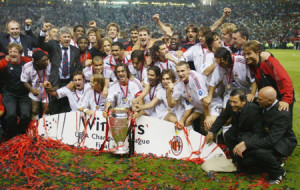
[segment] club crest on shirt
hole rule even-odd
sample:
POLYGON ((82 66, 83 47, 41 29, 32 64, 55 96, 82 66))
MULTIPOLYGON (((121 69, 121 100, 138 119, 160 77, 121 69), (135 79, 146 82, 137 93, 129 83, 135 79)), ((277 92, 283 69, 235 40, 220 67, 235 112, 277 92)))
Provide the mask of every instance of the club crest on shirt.
POLYGON ((200 89, 198 92, 199 96, 202 96, 202 91, 200 89))

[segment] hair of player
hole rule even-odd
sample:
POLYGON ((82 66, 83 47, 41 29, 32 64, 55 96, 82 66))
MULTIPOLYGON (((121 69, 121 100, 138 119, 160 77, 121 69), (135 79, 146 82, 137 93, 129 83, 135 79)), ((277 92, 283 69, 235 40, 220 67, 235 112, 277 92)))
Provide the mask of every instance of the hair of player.
POLYGON ((247 30, 245 29, 247 28, 241 28, 234 30, 233 33, 240 33, 241 37, 244 38, 246 39, 244 40, 248 40, 249 38, 249 34, 247 30))
POLYGON ((23 51, 23 47, 19 44, 15 43, 12 43, 8 45, 7 48, 9 50, 13 48, 16 48, 18 50, 19 54, 22 54, 24 50, 23 51))
POLYGON ((112 27, 116 27, 117 29, 118 34, 120 30, 119 24, 118 26, 116 23, 112 22, 113 23, 109 23, 107 27, 107 31, 109 31, 109 28, 112 27))
POLYGON ((93 65, 97 62, 101 61, 102 63, 103 61, 102 57, 98 56, 94 56, 92 60, 93 65))
POLYGON ((225 23, 221 26, 221 30, 225 30, 226 34, 232 35, 232 34, 237 28, 235 24, 231 23, 225 23))
POLYGON ((83 25, 79 24, 77 25, 73 28, 73 32, 75 33, 78 27, 79 28, 83 28, 84 36, 85 34, 85 27, 83 25))
POLYGON ((246 42, 243 46, 243 51, 251 51, 251 50, 255 52, 256 53, 260 53, 262 51, 261 48, 261 47, 258 41, 254 40, 250 40, 252 41, 246 42))
POLYGON ((156 41, 155 41, 151 49, 151 54, 153 61, 157 61, 159 60, 159 56, 155 53, 159 52, 160 48, 160 46, 166 44, 164 41, 160 40, 156 41))
POLYGON ((176 66, 176 67, 183 66, 185 65, 189 70, 190 68, 189 63, 188 63, 184 61, 180 61, 176 66))
POLYGON ((131 54, 131 60, 133 60, 133 58, 137 58, 139 62, 145 63, 143 62, 145 62, 144 51, 140 50, 134 50, 131 54))
POLYGON ((172 35, 172 37, 176 35, 178 35, 179 41, 180 43, 180 41, 182 38, 182 37, 181 33, 177 32, 174 32, 172 35))
POLYGON ((87 35, 88 37, 91 33, 95 33, 96 35, 96 30, 94 28, 90 28, 89 30, 88 28, 87 35))
POLYGON ((125 70, 127 74, 127 78, 129 78, 131 74, 127 65, 123 63, 118 63, 115 67, 114 74, 115 72, 115 75, 118 79, 119 80, 117 73, 117 69, 120 67, 124 67, 125 70))
POLYGON ((171 69, 165 69, 167 70, 163 70, 161 73, 161 81, 162 83, 162 79, 164 75, 168 74, 174 84, 175 80, 176 82, 176 76, 173 70, 171 69))
POLYGON ((105 79, 102 74, 98 73, 92 75, 94 83, 100 84, 100 92, 102 92, 105 84, 105 79))
POLYGON ((212 45, 215 40, 215 39, 217 36, 220 37, 218 33, 214 32, 209 32, 205 37, 206 44, 209 50, 212 51, 212 45))
POLYGON ((75 70, 73 74, 73 78, 72 76, 73 80, 75 76, 80 75, 81 75, 84 81, 85 81, 85 78, 83 72, 79 70, 75 70))
POLYGON ((147 35, 150 35, 150 32, 148 28, 143 26, 139 28, 138 31, 139 32, 145 31, 149 34, 147 35))
POLYGON ((72 34, 68 27, 61 27, 58 32, 58 34, 57 34, 60 39, 60 36, 63 34, 69 34, 71 37, 72 34))
POLYGON ((77 40, 77 44, 79 44, 80 40, 84 39, 87 40, 88 44, 90 43, 89 39, 85 36, 80 36, 77 40))
POLYGON ((198 34, 198 27, 194 24, 191 24, 187 25, 185 32, 187 34, 189 29, 192 29, 192 31, 198 34))
POLYGON ((135 31, 139 31, 139 27, 137 25, 133 25, 132 27, 131 25, 130 32, 135 31))
POLYGON ((198 35, 201 31, 202 33, 202 35, 205 36, 209 33, 212 32, 210 27, 206 26, 203 26, 199 28, 198 33, 198 35))
POLYGON ((148 69, 149 72, 150 70, 154 72, 157 78, 160 80, 161 71, 159 67, 157 66, 150 66, 148 69))
POLYGON ((244 102, 245 100, 246 102, 247 95, 246 97, 246 92, 242 89, 234 89, 230 94, 230 96, 237 96, 238 94, 240 101, 244 102))
POLYGON ((226 62, 230 64, 234 63, 233 62, 231 54, 229 50, 223 47, 221 47, 217 49, 214 56, 216 58, 222 59, 221 58, 226 62))
POLYGON ((121 49, 119 50, 124 50, 124 45, 120 42, 116 41, 118 42, 114 42, 113 41, 112 46, 117 46, 121 49))

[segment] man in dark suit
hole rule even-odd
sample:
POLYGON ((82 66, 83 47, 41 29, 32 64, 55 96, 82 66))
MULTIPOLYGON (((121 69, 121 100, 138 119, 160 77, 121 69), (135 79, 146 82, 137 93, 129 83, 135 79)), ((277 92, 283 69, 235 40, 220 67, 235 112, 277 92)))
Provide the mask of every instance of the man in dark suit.
POLYGON ((6 25, 6 29, 7 33, 5 34, 0 34, 0 58, 2 58, 8 54, 7 45, 11 43, 16 43, 22 45, 23 49, 24 56, 30 56, 31 58, 31 52, 33 47, 36 47, 37 43, 37 39, 34 37, 32 32, 30 28, 31 24, 31 20, 27 18, 25 22, 26 24, 25 28, 26 34, 27 35, 21 34, 21 29, 20 25, 17 21, 13 20, 8 21, 6 25))
MULTIPOLYGON (((49 53, 50 60, 51 64, 51 70, 49 80, 54 88, 55 89, 62 87, 69 83, 71 81, 74 71, 78 70, 82 70, 82 66, 79 62, 79 49, 71 45, 70 46, 71 36, 71 32, 67 27, 63 27, 59 29, 58 36, 59 40, 49 40, 48 42, 44 42, 46 33, 51 27, 51 23, 45 23, 38 39, 38 46, 49 53)), ((55 114, 63 112, 67 112, 71 110, 67 99, 63 98, 58 100, 53 97, 52 98, 50 106, 50 110, 51 114, 55 114)))
POLYGON ((222 126, 231 118, 231 122, 232 126, 229 129, 224 135, 225 139, 225 143, 229 150, 234 163, 236 163, 238 166, 242 164, 242 159, 238 156, 233 155, 233 148, 239 143, 246 140, 250 142, 255 141, 259 136, 262 132, 261 117, 261 111, 258 105, 251 102, 247 102, 247 97, 245 91, 236 89, 230 93, 230 98, 224 111, 222 111, 220 115, 216 120, 209 131, 206 137, 206 142, 211 142, 214 135, 218 133, 222 126))
POLYGON ((264 168, 269 175, 270 179, 269 184, 278 184, 282 180, 286 173, 281 166, 282 163, 278 161, 278 158, 287 156, 291 155, 293 151, 297 144, 297 140, 293 131, 289 112, 285 110, 278 111, 279 106, 279 102, 276 98, 277 96, 276 91, 272 86, 268 86, 261 89, 258 94, 257 101, 260 107, 263 108, 262 123, 264 130, 263 132, 264 136, 256 141, 251 141, 245 140, 236 146, 233 151, 235 155, 244 156, 245 151, 252 151, 251 159, 264 168))

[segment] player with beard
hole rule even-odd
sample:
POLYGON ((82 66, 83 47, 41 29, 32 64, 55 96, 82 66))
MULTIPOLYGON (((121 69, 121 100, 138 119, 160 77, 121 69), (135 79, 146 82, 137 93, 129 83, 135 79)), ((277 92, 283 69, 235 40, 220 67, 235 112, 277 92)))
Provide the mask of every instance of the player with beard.
POLYGON ((82 68, 84 68, 87 60, 93 59, 92 58, 92 57, 89 51, 88 50, 89 45, 89 41, 87 37, 81 36, 83 37, 79 37, 77 42, 80 52, 80 54, 79 61, 82 66, 82 68))
MULTIPOLYGON (((218 33, 214 32, 211 32, 207 34, 205 38, 207 47, 208 47, 208 50, 205 54, 204 63, 202 69, 202 74, 207 77, 206 78, 207 85, 208 87, 212 77, 212 73, 214 70, 216 66, 215 58, 214 55, 217 49, 221 47, 222 47, 222 42, 218 33)), ((209 130, 211 126, 220 114, 222 110, 222 100, 221 96, 223 91, 224 91, 224 86, 223 84, 219 84, 214 91, 212 101, 210 105, 210 113, 206 118, 204 123, 206 130, 209 130)))
POLYGON ((176 69, 176 65, 178 62, 178 58, 175 57, 170 54, 167 47, 166 43, 163 41, 159 40, 154 43, 152 49, 151 48, 152 60, 154 61, 154 65, 159 67, 161 70, 162 71, 168 69, 172 69, 175 73, 176 69))
POLYGON ((83 112, 89 115, 91 115, 95 113, 95 111, 104 111, 104 108, 106 100, 104 96, 103 95, 103 91, 105 83, 105 78, 100 74, 93 74, 93 75, 91 78, 90 84, 91 88, 88 89, 84 94, 82 98, 82 101, 78 110, 83 112))
POLYGON ((132 101, 142 92, 142 86, 138 79, 130 80, 129 81, 130 72, 128 68, 125 64, 120 63, 115 66, 115 74, 119 80, 110 85, 108 95, 105 107, 105 112, 104 110, 103 115, 106 119, 108 110, 111 106, 116 107, 122 108, 126 107, 129 108, 133 105, 132 101))
POLYGON ((124 49, 127 51, 130 51, 131 52, 134 45, 138 40, 139 32, 138 27, 139 26, 135 25, 131 27, 130 32, 130 41, 128 42, 126 42, 122 45, 124 45, 124 49))
POLYGON ((105 65, 111 67, 114 71, 115 66, 120 63, 127 65, 128 66, 130 62, 131 64, 130 56, 126 56, 124 53, 124 47, 122 43, 120 42, 114 42, 112 45, 112 54, 106 57, 103 61, 105 65))
POLYGON ((25 64, 22 69, 21 80, 26 88, 30 91, 29 96, 31 100, 32 113, 31 114, 31 119, 34 120, 39 118, 40 103, 42 103, 42 107, 46 114, 48 114, 49 109, 48 111, 47 103, 49 102, 47 93, 46 92, 43 86, 43 83, 49 80, 49 78, 51 66, 49 58, 48 53, 43 51, 40 49, 35 49, 33 53, 33 61, 25 64))
MULTIPOLYGON (((202 75, 195 71, 190 70, 189 66, 187 62, 179 62, 176 67, 177 73, 179 80, 176 84, 170 84, 168 90, 174 95, 168 97, 168 104, 171 108, 177 105, 182 97, 183 99, 194 107, 193 113, 188 116, 185 122, 184 126, 188 126, 192 124, 192 122, 198 118, 202 115, 209 115, 209 107, 205 107, 203 104, 203 98, 207 96, 208 90, 204 79, 202 75)), ((194 126, 196 131, 201 131, 197 127, 199 126, 194 126)))
POLYGON ((44 83, 46 88, 50 95, 57 97, 59 99, 65 97, 67 97, 72 111, 77 111, 81 103, 84 93, 90 88, 90 84, 86 83, 85 84, 85 79, 83 73, 80 71, 75 71, 73 75, 73 81, 68 84, 65 86, 55 91, 52 87, 51 83, 47 81, 44 83))
POLYGON ((213 94, 217 86, 221 82, 224 84, 225 88, 223 103, 223 109, 225 107, 230 95, 230 92, 235 89, 243 89, 247 93, 247 100, 251 102, 253 101, 257 88, 257 86, 254 77, 251 76, 250 71, 246 64, 246 62, 243 56, 232 55, 228 49, 222 47, 218 48, 215 54, 215 60, 217 64, 212 74, 212 77, 209 84, 209 91, 208 96, 204 98, 204 104, 209 105, 212 100, 213 94))

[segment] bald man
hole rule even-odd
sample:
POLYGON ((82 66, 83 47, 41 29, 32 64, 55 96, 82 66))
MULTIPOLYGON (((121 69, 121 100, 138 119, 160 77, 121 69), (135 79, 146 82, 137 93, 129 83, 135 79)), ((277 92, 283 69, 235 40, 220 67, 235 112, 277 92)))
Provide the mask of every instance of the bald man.
POLYGON ((269 175, 270 180, 269 181, 270 184, 279 184, 285 176, 286 172, 281 166, 282 163, 277 160, 284 157, 290 156, 297 144, 297 140, 293 131, 289 112, 285 110, 278 111, 279 101, 275 98, 277 97, 276 90, 272 87, 268 86, 261 89, 258 93, 257 102, 261 108, 263 108, 262 122, 264 129, 264 137, 254 141, 248 142, 245 140, 238 144, 233 150, 234 154, 243 157, 243 152, 248 149, 252 154, 252 161, 256 161, 256 165, 257 164, 264 168, 269 175))

